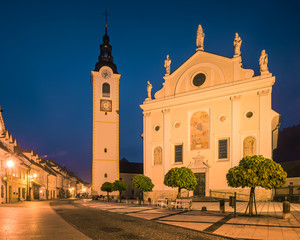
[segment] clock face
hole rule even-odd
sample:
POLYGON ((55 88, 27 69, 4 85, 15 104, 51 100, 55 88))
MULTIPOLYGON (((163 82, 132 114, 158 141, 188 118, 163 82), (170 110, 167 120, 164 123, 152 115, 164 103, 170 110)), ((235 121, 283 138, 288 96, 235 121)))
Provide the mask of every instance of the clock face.
POLYGON ((105 79, 109 79, 111 76, 111 71, 108 69, 103 69, 101 72, 101 76, 105 79))
POLYGON ((111 112, 112 112, 112 101, 110 100, 102 100, 101 98, 100 103, 100 111, 111 112))

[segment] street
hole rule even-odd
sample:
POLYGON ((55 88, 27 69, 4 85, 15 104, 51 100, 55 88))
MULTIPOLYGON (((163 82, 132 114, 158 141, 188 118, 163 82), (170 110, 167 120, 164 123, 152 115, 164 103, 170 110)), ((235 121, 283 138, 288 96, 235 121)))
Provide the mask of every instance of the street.
POLYGON ((79 240, 94 239, 108 240, 135 239, 162 239, 166 240, 197 239, 226 239, 224 238, 202 233, 197 231, 190 230, 129 216, 86 207, 76 204, 71 200, 58 201, 27 202, 3 205, 0 206, 0 240, 23 239, 45 239, 49 240, 53 239, 57 240, 62 239, 66 240, 71 239, 79 240))

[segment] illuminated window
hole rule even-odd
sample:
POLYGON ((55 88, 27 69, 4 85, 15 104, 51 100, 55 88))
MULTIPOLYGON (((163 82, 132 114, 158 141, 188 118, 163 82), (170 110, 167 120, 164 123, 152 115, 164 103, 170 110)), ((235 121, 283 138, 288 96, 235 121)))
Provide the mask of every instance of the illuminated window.
POLYGON ((110 97, 110 85, 108 83, 104 83, 102 86, 102 97, 110 97))
POLYGON ((183 145, 181 144, 179 145, 175 145, 175 163, 182 163, 183 161, 182 155, 183 145))

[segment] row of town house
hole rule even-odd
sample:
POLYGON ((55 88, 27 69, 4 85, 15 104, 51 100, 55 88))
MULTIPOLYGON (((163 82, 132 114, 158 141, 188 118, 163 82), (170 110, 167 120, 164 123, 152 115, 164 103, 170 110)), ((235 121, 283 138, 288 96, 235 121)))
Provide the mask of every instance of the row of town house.
POLYGON ((28 200, 42 200, 64 198, 75 197, 79 195, 88 195, 90 191, 88 184, 84 182, 73 173, 65 167, 62 167, 52 160, 45 160, 31 149, 25 149, 21 148, 16 140, 5 128, 1 108, 0 111, 0 193, 0 204, 28 200))

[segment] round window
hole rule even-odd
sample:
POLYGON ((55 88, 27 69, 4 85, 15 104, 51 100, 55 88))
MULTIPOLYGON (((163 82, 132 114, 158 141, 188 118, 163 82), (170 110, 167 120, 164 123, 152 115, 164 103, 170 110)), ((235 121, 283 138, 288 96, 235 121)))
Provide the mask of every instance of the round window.
POLYGON ((204 84, 204 83, 206 79, 206 78, 205 74, 201 73, 200 73, 196 75, 193 80, 193 85, 198 87, 204 84))
POLYGON ((219 121, 221 122, 225 122, 227 118, 225 117, 227 116, 224 115, 220 116, 219 121))
POLYGON ((155 126, 154 130, 155 128, 155 131, 159 131, 160 127, 161 126, 156 125, 158 126, 155 126))
POLYGON ((253 114, 253 112, 252 111, 248 111, 246 114, 247 119, 248 118, 252 118, 253 114))

